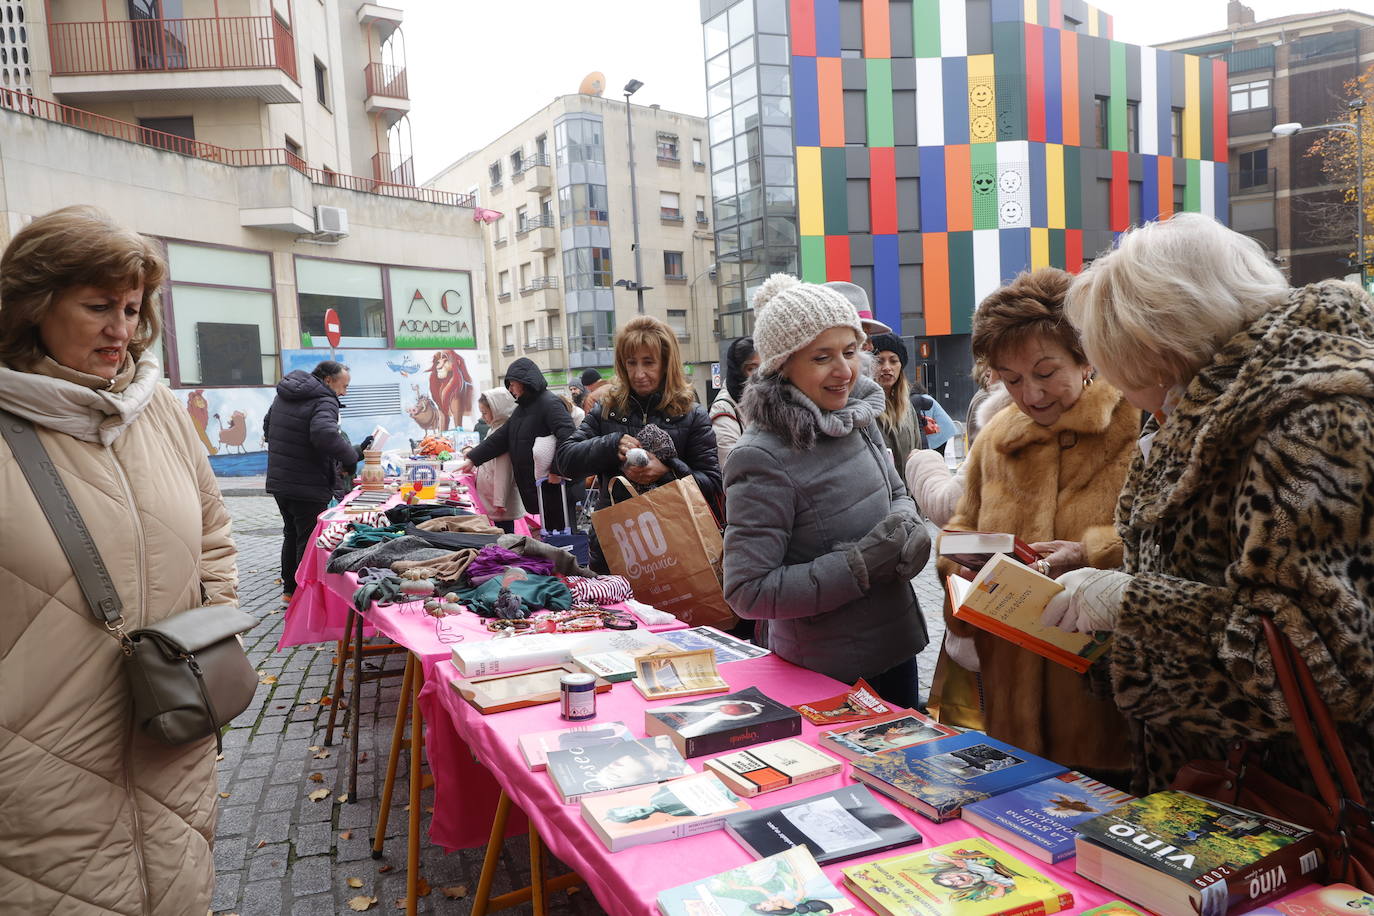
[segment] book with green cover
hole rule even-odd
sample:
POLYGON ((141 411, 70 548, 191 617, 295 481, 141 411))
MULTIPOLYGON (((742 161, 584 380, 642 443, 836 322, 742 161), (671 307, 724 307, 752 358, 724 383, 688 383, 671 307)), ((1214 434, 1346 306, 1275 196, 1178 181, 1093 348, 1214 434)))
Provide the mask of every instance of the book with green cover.
POLYGON ((718 874, 663 891, 657 896, 658 907, 663 916, 753 916, 761 912, 835 914, 851 911, 855 907, 825 876, 806 847, 795 847, 785 851, 718 874))
POLYGON ((879 913, 891 916, 987 916, 1054 914, 1073 906, 1073 895, 1069 890, 987 839, 968 838, 938 847, 843 868, 845 884, 879 913))

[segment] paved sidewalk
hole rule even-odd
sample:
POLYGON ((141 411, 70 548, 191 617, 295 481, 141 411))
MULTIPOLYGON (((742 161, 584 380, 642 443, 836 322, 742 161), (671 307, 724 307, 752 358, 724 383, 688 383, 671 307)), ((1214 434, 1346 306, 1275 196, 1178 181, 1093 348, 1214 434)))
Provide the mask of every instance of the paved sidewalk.
MULTIPOLYGON (((405 893, 405 837, 408 753, 401 756, 383 859, 370 858, 372 835, 400 689, 399 658, 388 662, 398 676, 364 684, 359 720, 361 757, 356 802, 339 802, 347 787, 346 743, 337 727, 333 747, 322 746, 329 708, 319 702, 333 691, 330 676, 334 644, 275 651, 283 621, 279 576, 280 516, 259 478, 220 478, 238 546, 241 606, 262 621, 244 640, 264 683, 250 706, 225 734, 223 759, 218 763, 221 795, 215 854, 217 877, 213 912, 243 916, 322 916, 350 912, 347 901, 360 895, 378 898, 368 912, 395 912, 405 893), (312 802, 310 792, 329 788, 329 798, 312 802)), ((422 876, 431 891, 420 900, 420 914, 468 914, 484 850, 467 850, 451 855, 426 844, 422 846, 422 876)), ((923 689, 928 690, 942 629, 939 590, 932 564, 914 583, 931 629, 932 643, 920 662, 923 689)), ((524 836, 508 839, 492 892, 498 894, 528 884, 527 844, 524 836)), ((548 910, 558 916, 587 916, 603 912, 591 893, 552 894, 548 910)), ((432 789, 424 793, 423 831, 427 838, 432 789)), ((546 872, 557 875, 568 869, 550 857, 546 872)))

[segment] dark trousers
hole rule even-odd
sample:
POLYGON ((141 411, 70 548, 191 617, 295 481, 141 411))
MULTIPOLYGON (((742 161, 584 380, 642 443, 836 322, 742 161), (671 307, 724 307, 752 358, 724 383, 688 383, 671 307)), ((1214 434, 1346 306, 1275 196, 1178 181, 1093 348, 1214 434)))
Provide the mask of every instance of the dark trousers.
POLYGON ((295 575, 320 514, 328 505, 328 501, 300 500, 274 495, 283 521, 283 538, 281 552, 281 574, 283 593, 293 594, 297 585, 295 575))
POLYGON ((920 689, 917 660, 915 656, 875 676, 869 676, 865 678, 870 687, 883 699, 889 703, 899 706, 924 711, 924 705, 920 700, 920 689))

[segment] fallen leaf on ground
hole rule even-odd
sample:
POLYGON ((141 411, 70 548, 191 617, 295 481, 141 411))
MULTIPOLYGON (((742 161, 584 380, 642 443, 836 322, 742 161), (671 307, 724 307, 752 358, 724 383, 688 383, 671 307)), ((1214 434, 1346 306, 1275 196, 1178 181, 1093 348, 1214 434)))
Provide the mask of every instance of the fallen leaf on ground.
POLYGON ((418 878, 417 885, 417 896, 422 897, 428 896, 432 890, 426 879, 421 876, 418 878))
POLYGON ((330 751, 326 749, 317 751, 313 755, 313 759, 327 759, 330 755, 330 751))
POLYGON ((319 705, 326 706, 332 705, 333 701, 332 697, 328 696, 323 696, 318 701, 319 705))
POLYGON ((340 803, 346 803, 349 797, 347 793, 344 793, 336 797, 336 800, 340 803))
POLYGON ((217 755, 216 760, 218 761, 222 761, 224 760, 224 756, 222 753, 217 755))
POLYGON ((432 815, 434 812, 433 806, 424 806, 424 812, 432 815))
POLYGON ((352 888, 361 888, 364 882, 361 878, 355 877, 348 877, 346 880, 347 885, 352 888))
POLYGON ((231 793, 221 792, 218 794, 220 798, 225 799, 231 797, 231 793))
POLYGON ((322 788, 309 793, 308 798, 313 801, 317 802, 329 797, 331 793, 331 790, 326 788, 322 788))
POLYGON ((458 885, 454 886, 440 888, 440 892, 448 899, 460 899, 466 897, 468 893, 468 889, 466 885, 458 885))
POLYGON ((368 754, 366 751, 362 751, 359 758, 359 763, 366 762, 368 758, 368 754))
POLYGON ((277 676, 273 675, 267 675, 259 679, 259 684, 268 685, 276 684, 278 680, 277 676))
POLYGON ((373 896, 359 895, 351 898, 347 901, 348 905, 351 910, 360 912, 370 910, 377 902, 378 898, 373 896))
POLYGON ((307 749, 312 752, 315 752, 321 750, 321 746, 309 746, 307 749))
POLYGON ((396 898, 395 903, 395 908, 399 910, 403 910, 407 909, 407 900, 404 896, 400 898, 396 898))
POLYGON ((347 840, 351 839, 352 835, 352 831, 348 830, 340 833, 339 836, 342 839, 347 840))
POLYGON ((383 874, 387 873, 393 870, 393 866, 388 864, 378 867, 378 873, 383 874))
POLYGON ((319 772, 316 772, 309 774, 308 779, 313 782, 322 782, 324 778, 323 774, 319 772))

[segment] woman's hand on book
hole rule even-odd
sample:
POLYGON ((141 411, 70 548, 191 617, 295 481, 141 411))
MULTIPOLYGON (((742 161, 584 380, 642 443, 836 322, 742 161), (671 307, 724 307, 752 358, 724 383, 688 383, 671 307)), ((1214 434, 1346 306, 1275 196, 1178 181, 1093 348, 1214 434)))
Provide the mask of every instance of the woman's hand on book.
POLYGON ((1041 625, 1058 627, 1066 631, 1087 633, 1115 630, 1124 590, 1133 577, 1119 570, 1102 570, 1087 568, 1068 572, 1057 580, 1065 589, 1050 600, 1040 619, 1041 625))
POLYGON ((1048 566, 1048 572, 1038 565, 1037 570, 1055 579, 1069 572, 1087 566, 1087 554, 1083 543, 1079 541, 1053 540, 1033 543, 1028 545, 1043 557, 1048 566))

